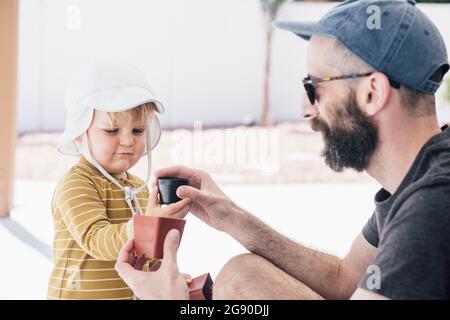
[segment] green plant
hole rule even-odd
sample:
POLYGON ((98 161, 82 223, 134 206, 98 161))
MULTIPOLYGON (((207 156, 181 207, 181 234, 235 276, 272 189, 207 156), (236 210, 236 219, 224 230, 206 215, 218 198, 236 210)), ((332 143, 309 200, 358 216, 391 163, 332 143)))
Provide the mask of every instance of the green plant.
POLYGON ((263 108, 260 120, 260 125, 269 125, 273 123, 270 113, 270 79, 271 59, 272 43, 273 29, 271 25, 272 21, 276 18, 280 6, 290 0, 260 0, 263 15, 265 32, 266 32, 266 50, 265 63, 263 101, 263 108))

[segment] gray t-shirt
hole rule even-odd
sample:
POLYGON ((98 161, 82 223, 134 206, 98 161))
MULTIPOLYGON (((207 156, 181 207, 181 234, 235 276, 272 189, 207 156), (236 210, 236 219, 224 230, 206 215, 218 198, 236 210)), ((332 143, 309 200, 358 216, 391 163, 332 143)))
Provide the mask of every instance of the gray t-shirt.
POLYGON ((370 267, 368 272, 359 283, 359 287, 378 293, 392 299, 450 299, 450 129, 443 128, 443 132, 431 138, 422 148, 396 192, 392 195, 384 189, 379 190, 375 196, 376 210, 362 230, 365 238, 369 243, 378 248, 378 252, 370 267))

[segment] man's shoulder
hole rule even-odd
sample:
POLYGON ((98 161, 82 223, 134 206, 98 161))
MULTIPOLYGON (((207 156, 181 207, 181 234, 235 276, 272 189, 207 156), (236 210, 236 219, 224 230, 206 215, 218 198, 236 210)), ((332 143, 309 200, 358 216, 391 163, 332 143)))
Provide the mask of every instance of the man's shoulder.
POLYGON ((405 187, 401 194, 402 202, 412 199, 419 201, 426 201, 430 199, 435 199, 439 197, 440 203, 446 203, 450 205, 450 198, 449 194, 450 190, 450 162, 448 168, 431 168, 419 178, 405 187))
POLYGON ((414 252, 421 252, 421 254, 446 255, 450 254, 450 184, 446 184, 442 184, 430 185, 424 186, 409 195, 398 207, 393 209, 385 222, 380 238, 380 244, 378 248, 389 251, 402 250, 411 254, 414 252))
POLYGON ((421 204, 430 206, 430 208, 439 207, 446 207, 450 209, 450 142, 446 140, 442 140, 437 143, 430 145, 422 155, 419 162, 410 178, 409 184, 404 187, 397 198, 396 205, 393 206, 393 209, 398 208, 406 202, 411 203, 415 203, 419 208, 421 204))
POLYGON ((406 221, 406 220, 419 226, 431 226, 440 228, 445 228, 450 231, 450 177, 438 177, 425 183, 416 185, 393 209, 393 214, 392 218, 398 221, 406 221))

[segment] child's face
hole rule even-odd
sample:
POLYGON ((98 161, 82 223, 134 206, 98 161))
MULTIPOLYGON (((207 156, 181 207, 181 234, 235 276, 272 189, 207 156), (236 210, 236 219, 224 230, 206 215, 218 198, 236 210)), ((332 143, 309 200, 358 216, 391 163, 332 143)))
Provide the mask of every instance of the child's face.
MULTIPOLYGON (((99 110, 94 110, 94 118, 88 130, 88 135, 90 142, 90 151, 92 155, 101 166, 109 173, 122 177, 127 170, 135 165, 145 152, 147 140, 147 123, 141 123, 139 117, 129 121, 126 116, 119 113, 112 127, 107 113, 99 110)), ((150 116, 152 118, 153 112, 150 116)))

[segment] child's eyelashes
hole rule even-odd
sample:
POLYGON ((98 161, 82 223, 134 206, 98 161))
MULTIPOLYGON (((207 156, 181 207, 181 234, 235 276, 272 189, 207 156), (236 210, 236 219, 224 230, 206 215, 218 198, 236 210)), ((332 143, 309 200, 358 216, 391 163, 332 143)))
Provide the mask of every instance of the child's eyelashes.
POLYGON ((114 134, 118 132, 120 130, 116 129, 104 129, 105 132, 109 134, 114 134))
POLYGON ((134 129, 133 132, 135 134, 140 135, 144 133, 145 129, 134 129))
MULTIPOLYGON (((104 129, 104 132, 110 135, 113 135, 118 133, 119 131, 119 129, 117 128, 113 129, 104 129)), ((137 128, 133 129, 133 134, 136 135, 140 135, 144 133, 145 131, 145 129, 144 129, 137 128)))

